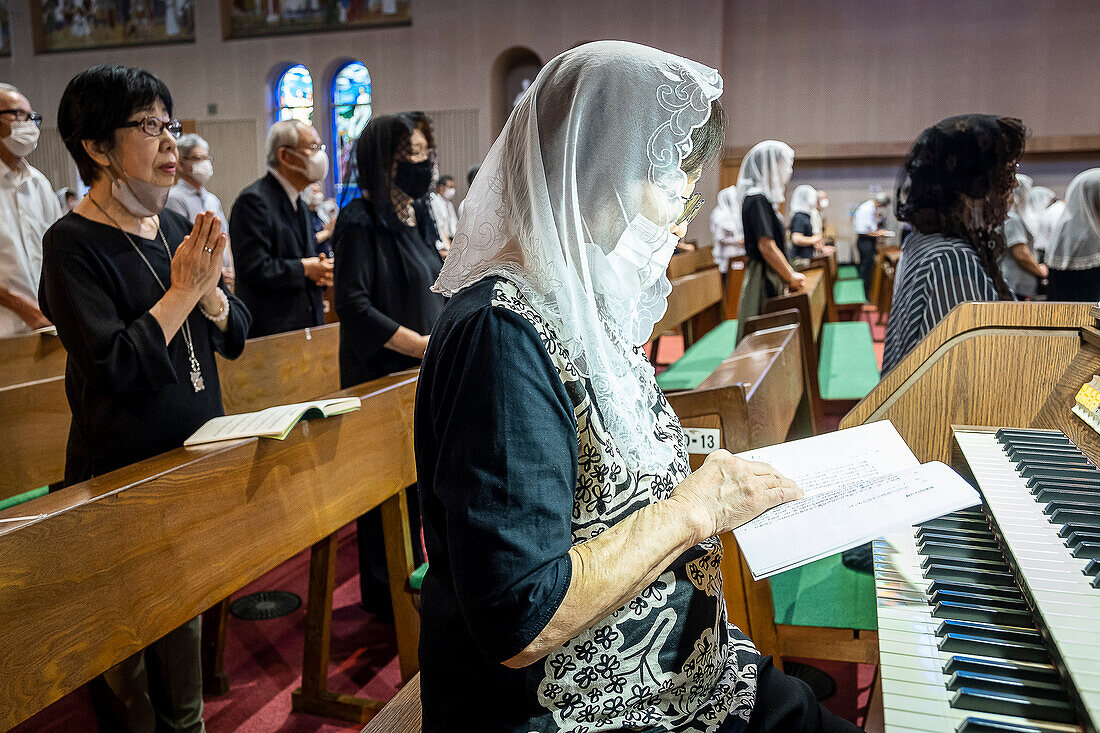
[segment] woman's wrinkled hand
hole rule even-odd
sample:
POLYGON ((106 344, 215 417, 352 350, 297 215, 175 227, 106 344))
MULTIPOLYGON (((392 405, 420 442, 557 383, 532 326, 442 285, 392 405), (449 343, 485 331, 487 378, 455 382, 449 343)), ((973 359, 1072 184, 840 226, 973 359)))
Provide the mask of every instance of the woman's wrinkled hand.
POLYGON ((680 506, 697 530, 700 540, 732 530, 777 505, 803 497, 803 492, 795 483, 767 464, 738 458, 725 450, 719 450, 709 455, 702 466, 677 486, 668 501, 680 506))
POLYGON ((228 241, 228 235, 221 231, 221 222, 214 213, 209 211, 198 214, 191 233, 184 238, 173 256, 171 264, 171 284, 193 295, 196 300, 215 286, 221 274, 223 253, 228 241))

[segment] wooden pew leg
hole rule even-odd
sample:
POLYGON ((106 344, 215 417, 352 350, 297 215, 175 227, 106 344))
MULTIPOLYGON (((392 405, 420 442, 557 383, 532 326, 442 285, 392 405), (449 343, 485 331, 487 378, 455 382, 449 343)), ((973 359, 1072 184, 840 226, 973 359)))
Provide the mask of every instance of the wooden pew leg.
POLYGON ((406 582, 415 568, 408 517, 407 493, 403 490, 388 498, 381 506, 385 549, 402 681, 407 682, 419 671, 418 654, 420 618, 412 597, 406 590, 406 582))
POLYGON ((302 687, 292 692, 292 710, 357 723, 368 722, 383 706, 383 702, 327 691, 327 683, 330 654, 332 603, 336 575, 337 537, 335 533, 313 545, 311 552, 309 586, 305 630, 305 650, 303 664, 302 687))
POLYGON ((224 655, 230 599, 227 597, 203 613, 201 647, 203 679, 203 690, 206 695, 219 696, 225 694, 229 689, 229 681, 224 669, 224 655))

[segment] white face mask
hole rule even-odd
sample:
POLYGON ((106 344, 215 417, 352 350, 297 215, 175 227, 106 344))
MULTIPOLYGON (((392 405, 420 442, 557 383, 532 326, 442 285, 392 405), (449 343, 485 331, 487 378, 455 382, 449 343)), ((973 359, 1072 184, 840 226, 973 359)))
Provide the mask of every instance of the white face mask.
POLYGON ((824 209, 828 207, 829 205, 829 200, 828 198, 824 198, 820 200, 819 207, 820 209, 824 209))
MULTIPOLYGON (((149 217, 160 213, 166 205, 171 186, 160 186, 126 175, 125 180, 115 174, 113 170, 109 170, 112 180, 112 194, 126 210, 136 217, 149 217)), ((121 165, 115 164, 121 171, 121 165)))
POLYGON ((453 187, 449 187, 444 190, 442 195, 445 199, 449 201, 453 200, 454 197, 457 190, 453 187))
POLYGON ((325 197, 323 192, 318 191, 310 194, 308 200, 309 205, 316 208, 321 206, 325 201, 325 197))
POLYGON ((611 252, 606 255, 607 261, 624 283, 637 284, 643 291, 656 283, 665 272, 672 256, 679 238, 667 229, 659 226, 642 215, 638 213, 631 221, 611 252))
POLYGON ((190 169, 191 176, 195 178, 201 185, 205 185, 213 175, 213 169, 211 160, 207 159, 191 164, 190 169))
MULTIPOLYGON (((322 180, 326 177, 329 166, 329 159, 326 152, 322 150, 318 150, 306 159, 306 165, 303 169, 296 166, 290 166, 304 175, 312 182, 318 182, 322 180)), ((292 150, 293 153, 301 157, 306 157, 297 150, 292 150)))
POLYGON ((15 122, 10 125, 10 136, 0 139, 0 143, 4 144, 12 154, 19 158, 24 158, 36 149, 40 133, 38 126, 32 120, 21 122, 15 122))

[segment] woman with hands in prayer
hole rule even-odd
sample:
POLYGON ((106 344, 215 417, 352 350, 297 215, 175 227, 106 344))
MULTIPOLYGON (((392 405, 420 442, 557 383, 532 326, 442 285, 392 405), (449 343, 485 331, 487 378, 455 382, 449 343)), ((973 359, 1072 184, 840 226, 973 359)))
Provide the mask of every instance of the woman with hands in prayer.
POLYGON ((447 731, 475 710, 480 729, 498 731, 672 730, 693 732, 858 730, 821 709, 806 685, 781 674, 727 618, 720 569, 723 546, 717 536, 802 492, 773 468, 719 451, 691 474, 684 435, 641 348, 666 309, 671 286, 664 272, 678 240, 674 229, 704 168, 717 158, 723 145, 722 81, 716 70, 636 43, 600 42, 575 47, 547 63, 515 109, 480 169, 435 289, 450 298, 433 330, 420 375, 415 411, 417 469, 430 567, 423 584, 420 656, 424 731, 447 731))
MULTIPOLYGON (((221 263, 228 238, 214 212, 199 213, 193 226, 177 213, 163 209, 176 172, 179 122, 172 118, 172 97, 162 81, 147 71, 121 66, 96 66, 74 77, 63 93, 58 114, 59 131, 89 191, 76 208, 53 225, 44 236, 40 300, 67 352, 66 389, 72 414, 65 469, 65 484, 80 482, 181 446, 185 439, 209 419, 224 414, 214 352, 233 359, 242 353, 250 320, 247 310, 221 283, 221 263)), ((164 729, 194 733, 203 731, 198 617, 105 672, 90 685, 101 729, 149 732, 164 729)))

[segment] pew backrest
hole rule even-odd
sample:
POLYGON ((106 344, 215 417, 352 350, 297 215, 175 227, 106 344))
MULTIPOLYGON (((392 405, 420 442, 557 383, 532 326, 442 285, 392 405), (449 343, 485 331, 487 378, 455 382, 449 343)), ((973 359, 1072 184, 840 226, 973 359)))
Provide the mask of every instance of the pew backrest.
POLYGON ((655 326, 652 332, 651 339, 658 337, 665 332, 679 328, 683 331, 685 349, 723 320, 724 311, 722 281, 718 268, 710 268, 677 278, 672 281, 672 291, 668 298, 668 306, 664 316, 655 326))
POLYGON ((65 369, 66 353, 58 337, 53 333, 44 330, 23 335, 0 338, 0 387, 37 381, 63 375, 65 369))
POLYGON ((675 253, 671 259, 667 271, 667 275, 670 280, 674 280, 680 277, 694 273, 701 270, 718 267, 714 261, 712 247, 698 247, 694 250, 675 253))

